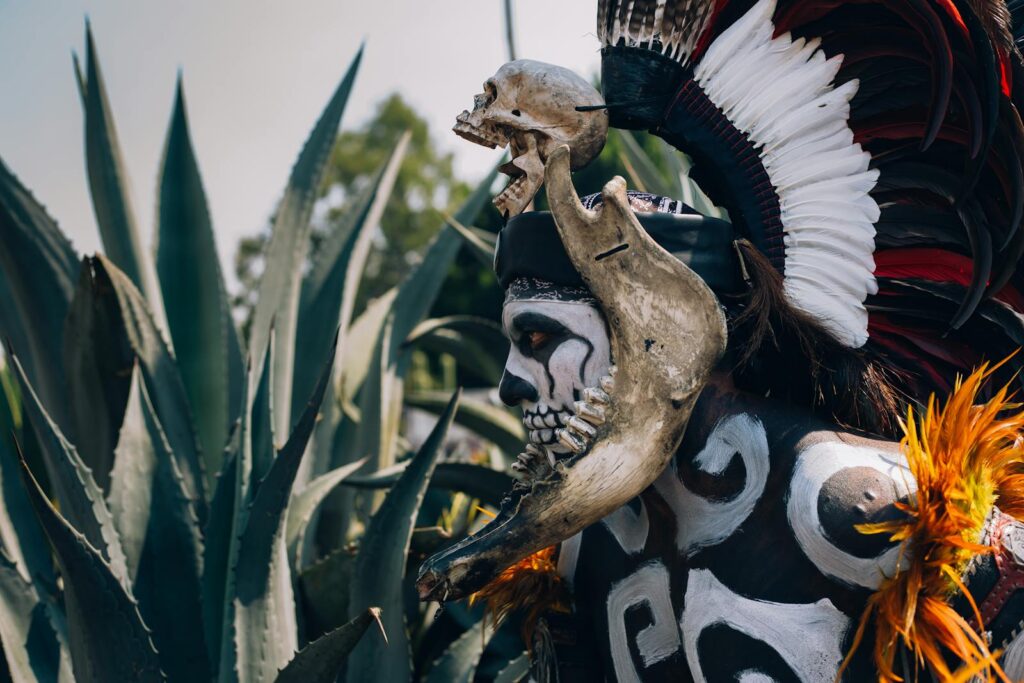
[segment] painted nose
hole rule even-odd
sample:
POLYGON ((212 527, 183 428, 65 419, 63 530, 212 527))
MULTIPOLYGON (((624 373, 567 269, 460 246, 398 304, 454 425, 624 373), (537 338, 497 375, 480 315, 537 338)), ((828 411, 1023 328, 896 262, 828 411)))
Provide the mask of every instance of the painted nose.
POLYGON ((517 405, 523 401, 528 401, 535 402, 539 400, 539 394, 536 388, 531 384, 525 380, 515 375, 510 373, 506 369, 503 373, 498 389, 499 396, 503 403, 511 407, 517 405))

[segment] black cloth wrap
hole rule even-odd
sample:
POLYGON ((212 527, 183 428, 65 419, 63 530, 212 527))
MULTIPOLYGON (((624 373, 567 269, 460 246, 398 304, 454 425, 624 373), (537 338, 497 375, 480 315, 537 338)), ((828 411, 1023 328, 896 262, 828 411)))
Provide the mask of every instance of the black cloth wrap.
MULTIPOLYGON (((737 256, 733 243, 735 238, 731 224, 726 221, 698 214, 637 213, 640 224, 657 243, 694 271, 718 294, 740 293, 744 287, 737 256)), ((584 281, 573 265, 563 246, 551 213, 545 211, 524 213, 512 218, 499 233, 495 257, 495 270, 502 288, 507 289, 510 283, 517 278, 535 278, 566 287, 586 287, 584 281)))

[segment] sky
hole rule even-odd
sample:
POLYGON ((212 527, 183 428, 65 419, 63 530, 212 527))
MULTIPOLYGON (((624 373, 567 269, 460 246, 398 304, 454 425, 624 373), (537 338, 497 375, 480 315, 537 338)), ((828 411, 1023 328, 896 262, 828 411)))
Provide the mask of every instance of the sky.
MULTIPOLYGON (((177 73, 182 72, 191 130, 215 228, 218 249, 227 274, 238 239, 264 228, 303 142, 362 41, 367 42, 364 58, 341 128, 356 128, 372 116, 376 104, 392 92, 400 92, 427 120, 442 150, 455 152, 456 173, 469 181, 482 177, 501 153, 464 142, 449 131, 456 115, 472 105, 472 97, 507 58, 502 0, 278 0, 0 0, 0 157, 46 207, 81 254, 101 250, 85 174, 81 111, 72 70, 72 51, 83 54, 85 17, 90 20, 131 184, 130 192, 143 238, 148 244, 153 229, 158 165, 171 110, 177 73)), ((514 0, 517 56, 560 64, 589 77, 599 71, 598 44, 594 34, 596 0, 514 0)))

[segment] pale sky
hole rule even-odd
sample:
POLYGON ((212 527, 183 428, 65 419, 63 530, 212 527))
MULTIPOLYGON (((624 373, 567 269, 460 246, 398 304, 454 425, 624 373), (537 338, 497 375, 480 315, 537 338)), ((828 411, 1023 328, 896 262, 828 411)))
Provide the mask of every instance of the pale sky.
MULTIPOLYGON (((456 153, 456 172, 470 180, 481 177, 501 154, 458 139, 449 131, 456 114, 472 105, 472 97, 507 57, 501 0, 289 0, 0 0, 0 156, 48 209, 80 252, 97 251, 100 245, 85 178, 81 110, 73 77, 71 52, 84 52, 84 17, 90 19, 132 186, 132 199, 146 241, 152 232, 158 165, 172 103, 176 73, 182 69, 192 134, 214 223, 219 251, 228 273, 237 240, 262 228, 285 184, 297 153, 362 40, 367 40, 364 58, 341 129, 355 128, 372 114, 376 102, 397 90, 429 121, 436 142, 456 153)), ((567 66, 588 77, 599 71, 598 44, 594 34, 596 0, 515 0, 517 55, 567 66)))

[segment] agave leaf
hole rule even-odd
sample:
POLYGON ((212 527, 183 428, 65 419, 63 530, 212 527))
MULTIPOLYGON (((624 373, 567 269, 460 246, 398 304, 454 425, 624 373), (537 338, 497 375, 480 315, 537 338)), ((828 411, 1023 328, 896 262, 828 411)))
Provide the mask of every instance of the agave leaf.
POLYGON ((654 194, 671 197, 679 197, 678 190, 678 178, 675 182, 659 169, 648 153, 640 144, 634 135, 624 130, 617 130, 616 133, 622 142, 621 160, 626 167, 632 182, 637 188, 654 194))
MULTIPOLYGON (((124 551, 110 512, 105 502, 102 491, 72 445, 44 409, 29 382, 17 357, 12 357, 11 361, 20 386, 24 409, 40 445, 52 489, 63 514, 88 543, 100 553, 112 575, 126 586, 130 584, 124 551)), ((45 520, 40 520, 52 543, 53 539, 45 520)), ((37 517, 39 512, 35 505, 37 517)))
POLYGON ((464 315, 454 315, 446 317, 425 320, 413 329, 405 343, 407 347, 423 344, 425 348, 450 354, 459 362, 496 386, 500 380, 508 347, 508 341, 498 324, 486 318, 464 315))
POLYGON ((87 21, 86 26, 85 135, 86 167, 94 211, 106 254, 126 275, 144 295, 161 329, 166 329, 162 301, 151 259, 143 250, 129 192, 129 182, 90 27, 87 21))
MULTIPOLYGON (((462 401, 459 411, 455 418, 456 422, 495 444, 507 454, 513 456, 521 451, 527 435, 521 421, 506 409, 493 406, 481 401, 467 398, 462 401)), ((406 397, 406 405, 439 415, 444 409, 445 404, 442 392, 423 392, 406 397)))
POLYGON ((456 231, 470 249, 472 253, 485 268, 491 269, 494 264, 496 245, 484 239, 480 232, 464 225, 453 217, 445 215, 445 220, 448 225, 456 231))
POLYGON ((39 524, 23 486, 15 441, 15 437, 21 435, 22 423, 20 410, 21 401, 15 380, 6 368, 0 367, 0 544, 14 563, 22 577, 35 583, 38 589, 47 593, 55 584, 55 577, 49 544, 39 524))
POLYGON ((238 467, 242 452, 241 421, 237 421, 233 428, 224 454, 222 468, 216 480, 207 523, 203 530, 205 539, 202 574, 202 600, 204 631, 206 637, 207 649, 212 662, 220 662, 224 627, 225 608, 228 574, 229 560, 234 532, 237 506, 236 501, 239 474, 238 467))
POLYGON ((136 369, 112 478, 111 511, 126 544, 126 553, 134 580, 133 589, 145 621, 152 629, 162 668, 172 681, 206 680, 210 674, 210 664, 203 635, 200 577, 203 553, 203 544, 199 524, 178 470, 140 374, 136 369))
POLYGON ((72 53, 73 69, 78 92, 83 109, 86 103, 87 90, 87 86, 78 55, 73 51, 72 53))
POLYGON ((349 618, 349 589, 357 552, 348 546, 341 546, 304 568, 299 576, 299 585, 301 586, 303 623, 310 633, 325 633, 347 622, 349 618))
POLYGON ((395 366, 388 355, 394 323, 394 313, 387 318, 378 341, 368 377, 362 392, 360 407, 361 418, 355 454, 370 457, 374 470, 393 464, 398 434, 398 415, 403 387, 395 366))
POLYGON ((487 347, 496 347, 496 356, 503 359, 506 354, 508 341, 504 334, 500 325, 489 319, 476 316, 464 315, 454 315, 440 318, 434 318, 423 321, 413 329, 406 341, 406 345, 416 344, 420 339, 438 330, 449 330, 469 333, 487 347))
POLYGON ((273 373, 276 341, 271 334, 261 366, 259 383, 256 388, 256 392, 251 409, 252 471, 252 481, 256 487, 269 471, 274 460, 276 452, 273 413, 274 380, 273 373))
POLYGON ((484 380, 494 387, 499 384, 503 371, 503 362, 498 360, 488 348, 493 349, 478 342, 476 338, 450 329, 438 328, 417 338, 416 345, 424 350, 449 355, 461 366, 484 380))
POLYGON ((190 136, 182 84, 179 75, 173 112, 165 141, 159 185, 156 246, 156 265, 175 354, 196 423, 196 429, 206 462, 206 470, 212 478, 220 470, 220 460, 233 416, 231 393, 241 382, 241 352, 227 297, 205 193, 190 136))
POLYGON ((483 620, 480 620, 471 628, 466 631, 450 645, 443 655, 436 660, 429 669, 425 678, 425 683, 472 683, 473 678, 487 642, 483 620))
MULTIPOLYGON (((497 507, 513 485, 514 479, 506 473, 483 466, 461 463, 440 463, 436 468, 430 482, 430 488, 443 489, 462 492, 487 504, 497 507)), ((395 484, 408 465, 408 462, 403 462, 369 475, 351 476, 343 481, 343 485, 358 488, 389 488, 395 484)))
POLYGON ((344 465, 318 477, 305 486, 302 490, 293 496, 288 508, 286 534, 286 542, 289 549, 289 554, 293 559, 295 566, 299 566, 299 560, 303 555, 302 545, 307 527, 318 507, 335 488, 365 463, 366 458, 344 465))
POLYGON ((70 680, 70 662, 62 656, 61 643, 48 620, 47 607, 40 600, 33 586, 20 572, 15 562, 0 548, 0 639, 11 683, 56 683, 60 680, 70 680))
MULTIPOLYGON (((400 416, 402 387, 401 381, 407 368, 407 359, 402 355, 404 341, 427 314, 463 241, 454 230, 444 227, 428 248, 422 262, 399 286, 388 319, 376 341, 374 354, 368 376, 372 381, 362 392, 360 405, 361 421, 355 454, 370 456, 375 470, 393 464, 398 422, 400 416)), ((471 221, 485 204, 498 171, 496 167, 464 203, 455 216, 455 220, 465 223, 471 221)))
POLYGON ((45 210, 0 160, 0 336, 9 341, 15 353, 22 358, 26 371, 34 386, 38 387, 42 399, 62 428, 69 428, 66 394, 67 388, 62 357, 62 344, 64 324, 73 294, 79 266, 74 249, 45 210))
POLYGON ((158 465, 156 452, 163 445, 155 443, 149 422, 153 419, 145 414, 149 401, 137 365, 132 369, 131 388, 115 452, 108 501, 110 512, 124 551, 129 576, 134 584, 147 535, 152 507, 154 475, 158 465))
POLYGON ((523 680, 528 676, 530 667, 530 662, 528 654, 524 652, 502 669, 494 680, 494 683, 518 683, 523 680))
POLYGON ((282 199, 278 206, 266 255, 264 272, 259 285, 259 298, 253 316, 253 330, 250 348, 254 358, 262 358, 266 350, 271 321, 275 320, 274 333, 277 342, 274 371, 274 407, 275 433, 289 434, 291 423, 290 413, 299 297, 303 266, 309 249, 310 219, 329 156, 362 56, 361 48, 319 119, 294 166, 282 199))
POLYGON ((64 342, 64 364, 68 381, 67 394, 74 432, 88 437, 79 440, 82 459, 90 467, 97 482, 104 490, 109 490, 114 453, 129 391, 132 370, 135 364, 135 357, 124 333, 125 325, 118 302, 109 288, 105 288, 95 274, 89 261, 85 260, 79 274, 79 282, 68 314, 64 342))
POLYGON ((697 199, 692 191, 696 186, 689 179, 689 161, 685 156, 659 138, 657 138, 657 145, 662 159, 669 170, 668 176, 669 186, 673 194, 666 195, 681 200, 688 205, 695 208, 697 199))
POLYGON ((243 386, 242 409, 224 458, 224 467, 219 476, 212 506, 214 511, 206 528, 206 539, 203 580, 204 600, 204 621, 207 625, 208 648, 217 666, 216 680, 220 683, 239 682, 235 619, 235 594, 236 572, 240 549, 240 540, 253 495, 252 472, 252 402, 250 388, 253 384, 251 360, 243 386))
POLYGON ((398 293, 399 288, 395 287, 379 297, 370 301, 363 313, 356 318, 349 327, 345 352, 341 359, 338 370, 342 387, 339 393, 339 400, 347 403, 352 401, 363 384, 370 368, 379 337, 398 293))
POLYGON ((276 683, 334 683, 349 654, 374 622, 379 625, 385 638, 380 617, 380 609, 371 607, 349 622, 326 634, 300 650, 276 678, 276 683))
POLYGON ((328 236, 310 273, 303 283, 299 322, 299 336, 296 341, 295 390, 293 394, 293 410, 298 411, 297 399, 311 392, 316 380, 316 360, 323 357, 331 343, 331 329, 340 328, 339 356, 343 358, 347 355, 349 327, 352 321, 353 308, 374 232, 379 224, 394 187, 412 135, 407 131, 400 139, 391 155, 359 198, 347 216, 347 223, 328 236))
POLYGON ((364 610, 371 605, 382 605, 384 627, 392 643, 387 648, 375 639, 361 642, 350 656, 347 669, 349 683, 362 683, 366 681, 408 681, 412 675, 404 613, 402 585, 408 549, 416 517, 441 450, 441 446, 458 406, 461 391, 456 391, 444 413, 425 442, 386 497, 383 504, 370 521, 358 555, 350 591, 350 610, 364 610))
MULTIPOLYGON (((394 327, 388 351, 389 362, 395 362, 398 358, 401 346, 412 331, 425 317, 433 305, 451 265, 463 241, 455 230, 446 226, 440 232, 428 248, 421 263, 400 286, 394 304, 394 327)), ((496 166, 467 199, 454 216, 454 220, 464 224, 471 223, 490 198, 490 191, 498 172, 496 166)))
POLYGON ((673 178, 678 180, 678 194, 671 196, 680 198, 687 204, 702 214, 727 220, 728 218, 723 211, 714 204, 692 178, 690 174, 692 164, 688 157, 658 137, 657 142, 664 158, 671 171, 673 178))
POLYGON ((156 650, 130 591, 88 540, 65 520, 48 501, 32 474, 22 460, 24 482, 37 515, 49 539, 64 580, 64 593, 71 658, 75 679, 79 683, 108 683, 112 681, 162 682, 166 680, 161 670, 156 650))
MULTIPOLYGON (((76 302, 76 310, 101 311, 104 316, 91 325, 81 325, 96 335, 104 333, 103 321, 120 318, 122 324, 115 330, 107 330, 109 341, 92 337, 90 343, 101 352, 117 352, 117 364, 99 379, 104 382, 129 381, 131 365, 136 358, 159 421, 170 445, 172 455, 186 483, 186 489, 197 510, 200 520, 205 520, 207 499, 203 464, 192 423, 186 392, 174 359, 155 323, 142 296, 126 276, 101 254, 88 259, 83 270, 83 281, 75 298, 83 298, 82 303, 76 302), (119 372, 123 377, 110 377, 110 372, 119 372)), ((87 415, 89 395, 76 397, 75 408, 87 415)), ((76 390, 85 393, 85 387, 79 386, 76 390)), ((83 362, 78 367, 87 369, 87 364, 83 362)))
POLYGON ((334 351, 332 347, 312 396, 289 439, 280 452, 254 495, 240 539, 235 572, 234 614, 238 656, 237 669, 240 680, 255 683, 273 680, 279 669, 289 661, 297 647, 297 629, 294 597, 285 543, 286 510, 293 485, 332 375, 334 351))

